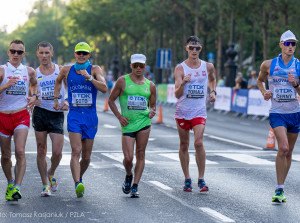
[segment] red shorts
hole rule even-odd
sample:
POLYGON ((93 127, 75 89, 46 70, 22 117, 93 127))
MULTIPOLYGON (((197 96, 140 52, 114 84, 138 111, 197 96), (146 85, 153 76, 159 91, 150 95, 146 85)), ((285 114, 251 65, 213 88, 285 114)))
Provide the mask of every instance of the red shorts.
POLYGON ((202 117, 198 117, 190 120, 180 119, 176 119, 177 122, 179 126, 183 129, 187 130, 191 130, 195 125, 199 125, 200 124, 205 125, 206 123, 206 119, 202 117))
POLYGON ((10 114, 0 113, 0 134, 3 136, 12 136, 14 132, 15 129, 19 129, 16 127, 20 126, 22 129, 25 125, 25 128, 30 126, 30 117, 29 113, 26 109, 19 112, 10 114))

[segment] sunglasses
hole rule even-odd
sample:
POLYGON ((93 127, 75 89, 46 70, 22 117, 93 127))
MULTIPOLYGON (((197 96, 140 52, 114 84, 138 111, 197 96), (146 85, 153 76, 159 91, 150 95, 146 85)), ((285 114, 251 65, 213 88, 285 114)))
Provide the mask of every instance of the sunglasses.
POLYGON ((131 65, 133 66, 131 67, 135 68, 140 67, 141 68, 145 68, 145 64, 139 63, 135 63, 131 65))
POLYGON ((195 48, 197 52, 198 51, 202 48, 199 46, 188 46, 188 49, 192 51, 193 51, 195 48))
POLYGON ((83 51, 77 51, 76 54, 79 55, 84 55, 85 56, 89 54, 89 52, 83 51))
POLYGON ((21 50, 16 50, 10 49, 10 51, 9 49, 10 53, 14 55, 16 53, 19 55, 21 55, 25 52, 21 50))
POLYGON ((284 46, 288 46, 293 45, 291 46, 296 46, 296 42, 284 42, 284 46))

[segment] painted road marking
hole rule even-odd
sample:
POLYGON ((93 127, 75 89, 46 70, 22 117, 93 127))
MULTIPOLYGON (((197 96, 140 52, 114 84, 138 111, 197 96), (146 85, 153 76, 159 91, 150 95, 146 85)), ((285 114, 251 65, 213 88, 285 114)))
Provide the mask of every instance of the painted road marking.
POLYGON ((162 189, 167 190, 171 191, 169 190, 174 190, 172 188, 166 185, 164 185, 164 184, 157 181, 148 181, 151 183, 155 185, 156 186, 160 187, 162 189))

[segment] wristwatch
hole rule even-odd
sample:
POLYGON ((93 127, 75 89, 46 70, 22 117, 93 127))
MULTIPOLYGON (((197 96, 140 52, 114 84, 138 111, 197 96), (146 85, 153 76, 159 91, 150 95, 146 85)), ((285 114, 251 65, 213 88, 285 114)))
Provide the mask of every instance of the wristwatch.
POLYGON ((215 94, 216 96, 217 94, 216 90, 212 90, 210 93, 214 92, 215 94))
POLYGON ((292 86, 295 88, 299 87, 299 86, 298 82, 296 86, 292 86))
POLYGON ((94 79, 92 75, 91 76, 88 80, 88 81, 92 81, 94 79))
POLYGON ((38 95, 37 94, 33 94, 32 96, 36 96, 36 100, 38 100, 38 95))

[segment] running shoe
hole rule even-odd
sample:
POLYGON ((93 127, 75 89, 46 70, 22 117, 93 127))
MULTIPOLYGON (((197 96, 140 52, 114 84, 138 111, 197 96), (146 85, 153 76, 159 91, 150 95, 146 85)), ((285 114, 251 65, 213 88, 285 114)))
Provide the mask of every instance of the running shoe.
POLYGON ((79 182, 76 186, 76 190, 77 198, 82 198, 84 195, 85 188, 83 184, 79 182))
POLYGON ((12 198, 16 200, 23 198, 22 197, 22 195, 20 191, 19 187, 15 186, 12 191, 12 198))
POLYGON ((128 194, 129 194, 131 190, 132 176, 133 175, 127 176, 129 175, 126 175, 125 180, 122 186, 123 193, 128 194))
POLYGON ((51 191, 54 192, 56 192, 58 188, 57 179, 56 181, 55 175, 50 175, 48 172, 48 177, 51 191))
POLYGON ((183 188, 183 191, 192 192, 192 184, 191 186, 192 183, 191 178, 187 178, 185 181, 185 184, 183 188))
POLYGON ((131 197, 134 198, 138 198, 139 197, 138 188, 138 184, 133 184, 132 188, 131 189, 131 197))
POLYGON ((198 182, 198 186, 200 193, 207 193, 209 190, 208 186, 206 185, 204 180, 203 179, 199 179, 198 182))
POLYGON ((51 192, 50 187, 49 185, 44 185, 43 189, 41 193, 42 198, 43 197, 46 197, 51 196, 51 192))
POLYGON ((5 196, 5 197, 7 201, 11 201, 15 199, 12 198, 12 193, 14 185, 12 184, 8 184, 7 186, 7 190, 5 196))
POLYGON ((282 188, 277 189, 275 190, 275 194, 272 198, 272 202, 276 203, 280 203, 288 201, 287 200, 285 196, 284 197, 284 192, 282 188))

